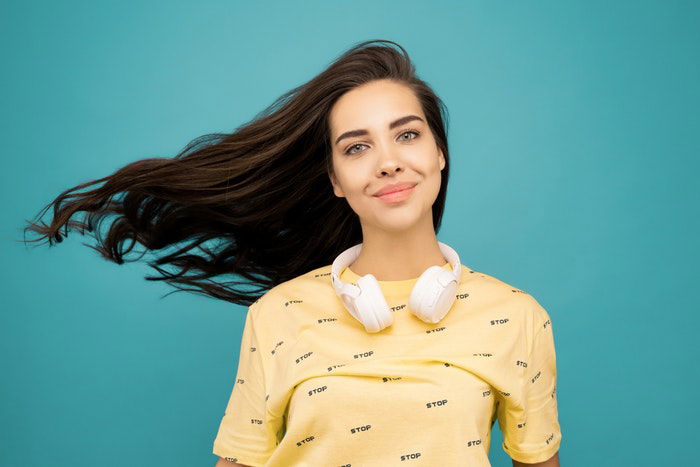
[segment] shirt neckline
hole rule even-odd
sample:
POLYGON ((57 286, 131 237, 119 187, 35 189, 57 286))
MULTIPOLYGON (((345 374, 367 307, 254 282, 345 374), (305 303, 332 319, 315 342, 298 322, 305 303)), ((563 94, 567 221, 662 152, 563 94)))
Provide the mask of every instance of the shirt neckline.
MULTIPOLYGON (((377 281, 384 295, 388 296, 407 295, 412 289, 419 277, 402 280, 382 281, 377 281)), ((340 275, 340 279, 344 282, 357 284, 357 280, 361 277, 357 274, 348 266, 343 269, 340 275)), ((440 266, 446 270, 452 270, 452 265, 448 260, 444 265, 440 266)))

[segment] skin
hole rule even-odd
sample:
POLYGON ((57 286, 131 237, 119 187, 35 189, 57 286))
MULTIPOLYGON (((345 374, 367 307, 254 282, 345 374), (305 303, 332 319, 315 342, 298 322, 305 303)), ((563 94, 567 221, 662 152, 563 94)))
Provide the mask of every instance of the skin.
POLYGON ((524 467, 528 466, 549 467, 560 467, 559 455, 558 452, 556 454, 546 461, 539 463, 523 463, 513 460, 512 461, 513 467, 524 467))
POLYGON ((359 218, 363 234, 363 245, 360 255, 349 267, 358 275, 372 273, 377 280, 404 280, 418 277, 430 266, 442 266, 447 262, 439 248, 433 224, 432 207, 441 187, 441 171, 445 166, 444 154, 437 146, 417 98, 407 86, 387 80, 379 80, 364 84, 345 93, 334 105, 329 116, 331 134, 333 173, 330 178, 335 196, 345 198, 359 218), (397 204, 387 204, 372 195, 383 186, 401 181, 418 182, 410 198, 397 204), (416 115, 423 121, 413 120, 393 129, 388 128, 389 122, 408 115, 416 115), (345 132, 365 128, 369 134, 343 139, 335 145, 337 138, 345 132))

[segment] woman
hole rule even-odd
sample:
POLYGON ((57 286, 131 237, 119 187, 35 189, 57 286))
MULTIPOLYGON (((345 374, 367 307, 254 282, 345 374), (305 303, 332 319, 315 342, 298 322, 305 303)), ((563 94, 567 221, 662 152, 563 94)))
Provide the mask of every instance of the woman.
POLYGON ((392 465, 410 461, 425 465, 489 465, 490 430, 497 419, 504 435, 503 449, 513 458, 513 464, 557 465, 561 433, 557 417, 555 352, 550 317, 533 297, 498 280, 462 265, 456 252, 436 238, 444 208, 449 171, 447 136, 443 121, 444 105, 427 84, 419 79, 405 49, 393 42, 376 40, 358 43, 312 80, 286 94, 249 123, 233 132, 195 141, 173 159, 148 159, 130 164, 110 176, 66 191, 53 202, 56 214, 50 227, 34 225, 30 229, 61 242, 60 226, 74 225, 92 231, 102 217, 113 213, 119 216, 97 249, 107 258, 120 263, 137 241, 151 251, 186 243, 152 264, 166 280, 182 290, 192 290, 248 306, 235 383, 213 445, 220 465, 392 465), (242 276, 265 292, 261 295, 214 283, 210 279, 227 273, 242 276), (89 212, 87 223, 71 223, 67 220, 78 210, 89 212), (104 186, 82 194, 69 193, 104 180, 104 186), (165 263, 182 268, 176 275, 161 268, 165 263), (119 244, 128 238, 132 242, 124 252, 119 244), (190 253, 196 247, 206 255, 190 253))

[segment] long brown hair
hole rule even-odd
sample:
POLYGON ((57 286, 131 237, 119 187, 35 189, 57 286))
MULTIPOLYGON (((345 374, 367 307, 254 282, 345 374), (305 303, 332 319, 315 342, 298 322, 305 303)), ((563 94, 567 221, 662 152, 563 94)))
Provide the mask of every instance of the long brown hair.
POLYGON ((395 42, 384 40, 369 40, 354 45, 314 78, 280 96, 267 108, 231 133, 212 133, 195 138, 173 158, 149 158, 130 163, 108 176, 70 188, 59 195, 36 216, 38 220, 53 206, 51 225, 30 223, 24 230, 38 233, 52 245, 67 235, 70 227, 93 233, 98 246, 87 245, 118 264, 139 259, 148 251, 161 253, 149 264, 162 276, 146 276, 146 280, 164 280, 182 291, 188 290, 247 306, 267 290, 294 277, 331 263, 340 252, 362 241, 360 221, 345 199, 334 196, 329 177, 333 170, 328 116, 333 105, 345 92, 372 80, 391 79, 410 87, 419 100, 435 140, 445 157, 441 189, 432 208, 435 231, 439 230, 444 209, 449 171, 449 156, 445 123, 448 110, 427 83, 417 78, 414 67, 405 49, 395 42), (226 274, 236 275, 259 287, 257 291, 237 288, 247 282, 222 280, 226 274), (117 216, 102 239, 99 226, 111 213, 117 216), (133 250, 137 242, 146 248, 137 258, 128 259, 124 256, 133 250), (85 212, 83 222, 69 220, 79 210, 85 212), (104 182, 102 186, 81 193, 77 191, 104 182), (173 265, 175 272, 164 270, 164 265, 173 265))

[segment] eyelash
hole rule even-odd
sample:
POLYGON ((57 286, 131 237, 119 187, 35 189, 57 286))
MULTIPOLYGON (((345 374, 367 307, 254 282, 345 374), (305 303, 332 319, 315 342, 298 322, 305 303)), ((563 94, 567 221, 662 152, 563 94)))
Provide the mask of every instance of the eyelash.
MULTIPOLYGON (((406 141, 409 141, 417 139, 420 135, 420 131, 412 129, 410 129, 403 131, 398 137, 402 136, 407 133, 415 133, 416 135, 415 137, 408 140, 406 141)), ((353 155, 358 153, 350 153, 350 150, 356 146, 365 146, 364 144, 360 143, 355 143, 347 148, 344 152, 344 155, 353 155)))

